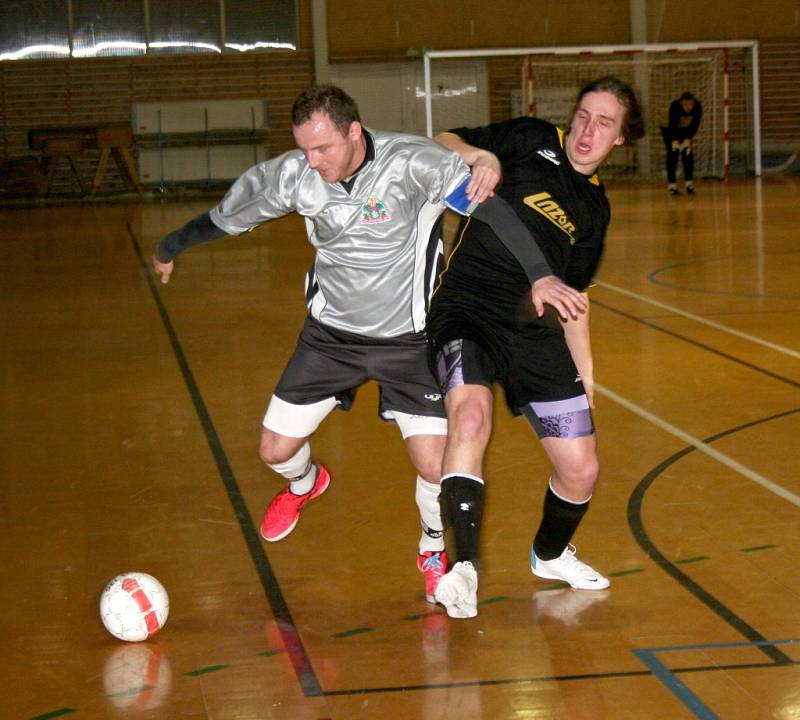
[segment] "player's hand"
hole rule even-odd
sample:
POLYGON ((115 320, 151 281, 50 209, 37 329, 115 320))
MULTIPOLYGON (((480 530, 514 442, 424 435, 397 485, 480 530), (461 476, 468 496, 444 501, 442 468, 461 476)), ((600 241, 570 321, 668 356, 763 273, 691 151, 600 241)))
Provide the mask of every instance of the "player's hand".
POLYGON ((159 276, 162 284, 167 284, 174 270, 174 261, 170 261, 166 263, 159 261, 155 254, 153 257, 153 265, 155 274, 159 276))
POLYGON ((675 140, 673 140, 671 144, 672 151, 678 152, 681 148, 681 145, 679 141, 675 140))
POLYGON ((554 275, 547 275, 535 281, 532 286, 531 295, 533 304, 538 316, 542 317, 545 311, 545 303, 553 306, 561 317, 577 319, 579 315, 587 310, 588 302, 584 294, 570 287, 554 275))
POLYGON ((479 151, 477 158, 471 166, 471 178, 466 190, 467 196, 471 201, 480 203, 493 196, 495 188, 501 179, 502 174, 500 162, 495 155, 487 151, 479 151))

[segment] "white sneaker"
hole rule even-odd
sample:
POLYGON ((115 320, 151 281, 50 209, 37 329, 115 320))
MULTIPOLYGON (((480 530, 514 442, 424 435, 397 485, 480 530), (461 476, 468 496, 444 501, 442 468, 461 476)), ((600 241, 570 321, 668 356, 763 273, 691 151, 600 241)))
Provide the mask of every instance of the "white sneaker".
POLYGON ((531 570, 535 576, 546 579, 559 580, 567 583, 576 589, 599 590, 609 587, 610 581, 588 565, 577 559, 575 545, 569 544, 558 558, 546 561, 538 559, 532 547, 531 552, 531 570))
POLYGON ((465 561, 456 563, 451 570, 442 577, 436 587, 434 595, 436 602, 445 606, 448 616, 455 618, 469 618, 477 616, 477 595, 478 579, 476 570, 471 562, 465 561))

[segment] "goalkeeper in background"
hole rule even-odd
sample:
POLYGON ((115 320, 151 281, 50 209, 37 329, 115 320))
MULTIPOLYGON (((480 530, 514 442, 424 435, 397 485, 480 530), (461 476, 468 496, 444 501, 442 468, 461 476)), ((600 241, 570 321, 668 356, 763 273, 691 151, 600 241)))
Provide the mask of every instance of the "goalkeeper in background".
POLYGON ((680 97, 670 103, 667 122, 660 127, 665 144, 666 154, 666 165, 669 194, 674 195, 680 195, 677 185, 677 170, 679 157, 682 161, 685 186, 687 194, 694 194, 693 174, 694 168, 693 139, 699 128, 702 116, 702 104, 688 91, 682 93, 680 97))

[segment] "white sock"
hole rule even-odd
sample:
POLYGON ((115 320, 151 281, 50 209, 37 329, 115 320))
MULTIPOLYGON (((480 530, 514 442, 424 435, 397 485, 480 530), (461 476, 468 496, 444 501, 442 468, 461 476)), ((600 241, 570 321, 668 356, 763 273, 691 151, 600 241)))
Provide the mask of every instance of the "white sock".
POLYGON ((307 441, 295 455, 285 462, 269 465, 270 468, 290 481, 290 491, 297 495, 304 495, 311 491, 316 480, 316 467, 311 461, 310 445, 307 441))
POLYGON ((438 552, 444 550, 444 532, 439 502, 440 485, 428 482, 418 475, 416 481, 416 489, 415 498, 419 510, 422 529, 419 544, 419 554, 429 551, 438 552))
POLYGON ((309 463, 307 471, 301 476, 290 480, 289 490, 292 494, 299 495, 304 495, 308 493, 313 489, 317 476, 317 466, 313 463, 309 463))

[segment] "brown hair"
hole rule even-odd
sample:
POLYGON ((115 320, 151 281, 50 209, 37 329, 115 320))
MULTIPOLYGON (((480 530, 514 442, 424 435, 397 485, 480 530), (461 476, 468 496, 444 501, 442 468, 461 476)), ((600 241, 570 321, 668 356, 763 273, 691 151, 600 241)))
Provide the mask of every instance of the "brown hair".
POLYGON ((587 93, 594 92, 611 92, 626 110, 622 126, 622 132, 626 145, 645 136, 645 127, 641 109, 633 89, 630 85, 612 76, 604 76, 593 81, 583 87, 578 94, 576 101, 576 107, 587 93))
POLYGON ((328 116, 333 123, 343 135, 346 135, 353 121, 360 122, 360 115, 355 101, 340 88, 332 85, 313 85, 305 89, 294 101, 291 114, 293 126, 298 126, 308 121, 314 112, 321 112, 328 116))

